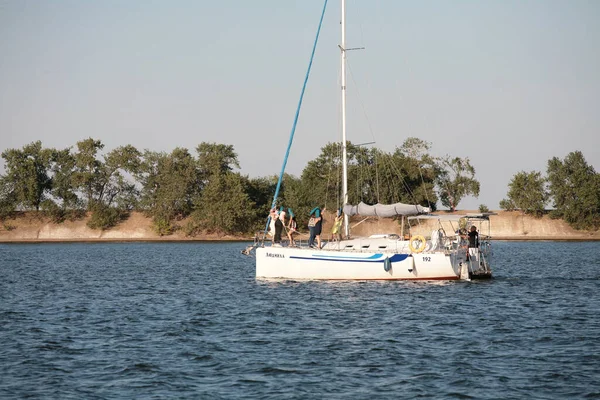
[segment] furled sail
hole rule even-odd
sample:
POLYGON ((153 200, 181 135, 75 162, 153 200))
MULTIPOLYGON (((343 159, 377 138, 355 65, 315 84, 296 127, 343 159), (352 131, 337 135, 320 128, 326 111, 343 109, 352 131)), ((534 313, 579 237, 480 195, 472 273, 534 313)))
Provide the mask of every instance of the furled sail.
POLYGON ((388 205, 384 204, 369 205, 362 202, 357 205, 350 205, 348 204, 343 207, 343 212, 349 216, 357 215, 366 216, 390 217, 399 216, 409 216, 422 214, 431 212, 429 208, 418 205, 413 205, 398 203, 388 205))

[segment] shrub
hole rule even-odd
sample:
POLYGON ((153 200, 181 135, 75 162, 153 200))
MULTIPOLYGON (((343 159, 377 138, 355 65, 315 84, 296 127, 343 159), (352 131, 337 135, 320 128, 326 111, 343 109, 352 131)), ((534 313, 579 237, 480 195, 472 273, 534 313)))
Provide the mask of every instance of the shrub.
POLYGON ((551 210, 549 213, 549 218, 554 220, 558 219, 562 219, 563 217, 563 213, 557 210, 551 210))
POLYGON ((202 229, 201 225, 197 222, 193 220, 189 220, 183 227, 183 231, 187 237, 192 237, 199 233, 202 229))
POLYGON ((65 221, 66 217, 66 213, 64 209, 57 205, 54 201, 48 199, 41 202, 41 208, 44 216, 48 217, 53 223, 61 223, 65 221))
POLYGON ((508 199, 504 199, 500 201, 499 205, 501 209, 508 211, 514 211, 516 208, 514 202, 508 199))
POLYGON ((0 197, 0 221, 10 218, 11 218, 15 215, 16 208, 13 202, 9 201, 8 199, 4 199, 0 197))
POLYGON ((174 232, 175 228, 170 222, 168 218, 165 218, 158 216, 153 219, 153 227, 156 233, 160 236, 165 236, 170 235, 174 232))
POLYGON ((2 225, 5 230, 7 231, 11 231, 17 228, 16 227, 16 226, 10 224, 6 222, 5 221, 2 225))
POLYGON ((125 210, 100 204, 97 204, 92 207, 92 214, 90 219, 87 224, 87 226, 93 229, 99 229, 103 230, 107 229, 116 225, 123 220, 128 216, 128 212, 125 210))

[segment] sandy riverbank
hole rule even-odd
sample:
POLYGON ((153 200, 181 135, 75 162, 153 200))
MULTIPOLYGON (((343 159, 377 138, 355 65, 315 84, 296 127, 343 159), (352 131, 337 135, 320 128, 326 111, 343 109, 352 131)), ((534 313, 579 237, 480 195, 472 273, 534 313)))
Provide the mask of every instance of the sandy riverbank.
MULTIPOLYGON (((87 220, 67 221, 60 224, 55 224, 46 219, 31 213, 21 215, 15 219, 7 220, 0 224, 0 242, 80 242, 113 241, 230 241, 251 240, 250 236, 236 236, 204 233, 193 237, 186 236, 181 230, 169 236, 158 236, 152 228, 151 220, 140 213, 134 212, 129 218, 113 228, 103 231, 90 229, 86 224, 87 220)), ((546 216, 539 219, 516 212, 497 211, 498 215, 491 216, 491 229, 489 233, 493 239, 502 240, 600 240, 600 231, 578 231, 571 228, 563 220, 553 220, 546 216)), ((364 236, 376 233, 400 233, 400 224, 390 219, 365 218, 356 218, 351 221, 352 233, 357 236, 364 236)), ((426 235, 438 227, 437 221, 428 220, 413 228, 412 233, 426 235)), ((327 216, 323 237, 328 238, 333 217, 327 216)), ((442 226, 448 232, 453 232, 453 227, 446 223, 442 226)), ((301 226, 301 231, 306 232, 307 228, 301 226)), ((488 234, 487 230, 483 229, 481 234, 488 234)))

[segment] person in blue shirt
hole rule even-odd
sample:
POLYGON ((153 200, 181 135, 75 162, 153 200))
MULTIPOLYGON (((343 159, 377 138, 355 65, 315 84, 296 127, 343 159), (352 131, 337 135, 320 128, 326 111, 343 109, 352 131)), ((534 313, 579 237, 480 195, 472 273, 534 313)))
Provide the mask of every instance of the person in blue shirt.
POLYGON ((314 242, 316 238, 317 244, 317 248, 321 249, 321 236, 323 220, 322 213, 319 207, 315 207, 310 213, 309 228, 310 235, 309 236, 309 247, 314 247, 314 242))

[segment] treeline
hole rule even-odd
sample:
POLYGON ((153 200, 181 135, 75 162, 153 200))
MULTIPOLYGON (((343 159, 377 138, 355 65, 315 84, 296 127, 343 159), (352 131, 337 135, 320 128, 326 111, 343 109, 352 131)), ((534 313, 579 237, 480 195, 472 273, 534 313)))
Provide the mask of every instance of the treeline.
POLYGON ((102 153, 104 146, 101 141, 90 138, 77 142, 76 147, 59 150, 42 147, 41 141, 35 142, 18 149, 10 149, 2 153, 6 172, 0 179, 0 218, 10 217, 17 210, 39 210, 58 223, 68 219, 77 219, 91 213, 88 226, 95 229, 106 229, 126 218, 132 210, 140 210, 152 217, 155 229, 161 235, 170 234, 176 226, 175 222, 192 216, 186 228, 190 235, 200 229, 211 231, 244 232, 257 220, 261 211, 256 205, 265 203, 264 199, 254 198, 255 188, 261 184, 231 171, 239 164, 232 146, 202 143, 196 149, 196 158, 185 148, 176 148, 170 153, 146 151, 142 152, 130 145, 119 147, 107 153, 102 153))
MULTIPOLYGON (((105 229, 117 224, 136 209, 151 217, 157 234, 167 235, 178 229, 184 229, 186 234, 193 235, 200 231, 231 233, 247 233, 262 229, 271 204, 277 181, 277 176, 251 178, 233 170, 240 167, 234 146, 203 142, 196 147, 194 155, 186 148, 176 148, 171 152, 140 151, 131 145, 122 146, 105 153, 103 142, 89 137, 66 149, 44 148, 39 140, 20 149, 9 149, 2 153, 6 173, 0 176, 0 219, 10 218, 17 211, 39 210, 57 223, 91 214, 88 226, 95 229, 105 229)), ((475 171, 468 159, 456 157, 435 158, 428 155, 429 143, 411 137, 392 153, 348 144, 349 202, 354 203, 361 201, 372 204, 401 202, 419 204, 436 210, 438 202, 453 210, 466 195, 479 196, 479 183, 475 178, 475 171)), ((318 157, 307 164, 300 177, 285 174, 277 204, 293 209, 301 224, 315 205, 333 210, 341 206, 341 145, 329 143, 318 157)))
MULTIPOLYGON (((171 234, 175 229, 183 229, 188 236, 202 231, 240 234, 261 230, 265 223, 277 182, 277 176, 251 178, 233 170, 241 168, 233 145, 201 142, 192 153, 186 148, 176 148, 170 152, 140 151, 129 144, 105 153, 101 140, 87 138, 66 149, 44 148, 39 140, 20 149, 10 149, 2 152, 6 173, 0 176, 0 221, 11 217, 18 211, 38 210, 58 224, 67 219, 78 219, 90 214, 88 226, 95 229, 106 229, 119 223, 135 209, 151 217, 156 232, 161 235, 171 234)), ((392 153, 347 143, 349 186, 349 202, 355 204, 361 201, 370 204, 399 202, 422 205, 436 210, 438 202, 453 211, 466 195, 479 196, 480 184, 475 178, 475 170, 467 158, 451 157, 436 158, 429 155, 430 144, 416 138, 410 138, 392 153)), ((600 176, 585 160, 582 153, 577 150, 561 160, 555 157, 548 161, 546 176, 537 171, 517 173, 508 185, 507 198, 500 202, 500 208, 542 216, 548 205, 552 205, 550 217, 563 219, 577 229, 597 229, 600 225, 600 176)), ((276 205, 293 209, 301 225, 305 223, 310 209, 316 206, 333 210, 341 206, 341 145, 330 143, 321 149, 321 154, 306 165, 300 177, 285 174, 276 205)), ((488 211, 487 206, 481 204, 480 211, 488 211)))
POLYGON ((522 172, 515 174, 508 186, 507 198, 500 201, 500 208, 507 210, 521 210, 528 214, 539 216, 544 215, 547 206, 551 204, 553 208, 549 213, 551 218, 562 219, 576 229, 600 229, 600 174, 596 173, 593 166, 589 165, 580 151, 570 152, 563 160, 556 157, 548 160, 546 173, 545 177, 540 171, 522 172))

